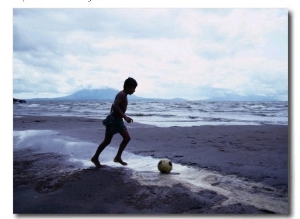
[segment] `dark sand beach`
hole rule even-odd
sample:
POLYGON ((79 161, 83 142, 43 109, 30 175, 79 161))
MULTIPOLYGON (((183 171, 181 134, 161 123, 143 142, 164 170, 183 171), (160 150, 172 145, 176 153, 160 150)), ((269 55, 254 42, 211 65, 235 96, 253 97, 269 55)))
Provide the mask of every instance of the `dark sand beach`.
MULTIPOLYGON (((226 193, 220 193, 213 189, 205 188, 194 191, 180 183, 168 186, 145 185, 131 177, 134 170, 120 166, 112 167, 108 165, 99 169, 94 168, 92 163, 86 168, 74 170, 71 162, 66 162, 68 155, 55 152, 40 153, 29 148, 14 150, 14 165, 13 208, 15 214, 275 214, 289 214, 289 149, 288 126, 280 125, 240 126, 212 126, 178 127, 161 128, 137 123, 127 124, 132 139, 125 151, 135 154, 157 158, 168 157, 172 162, 207 171, 211 171, 227 179, 243 179, 234 183, 251 185, 251 190, 244 194, 250 194, 258 200, 263 198, 264 191, 271 199, 280 200, 274 206, 268 207, 252 204, 244 196, 241 203, 236 202, 228 203, 226 193), (61 173, 60 169, 66 170, 61 173)), ((14 118, 13 125, 14 131, 36 130, 54 130, 62 137, 70 137, 95 144, 95 148, 102 141, 104 134, 104 127, 100 120, 74 117, 50 117, 26 116, 14 118)), ((226 180, 214 179, 210 186, 226 186, 226 180)), ((122 138, 117 134, 110 145, 117 148, 122 138)))

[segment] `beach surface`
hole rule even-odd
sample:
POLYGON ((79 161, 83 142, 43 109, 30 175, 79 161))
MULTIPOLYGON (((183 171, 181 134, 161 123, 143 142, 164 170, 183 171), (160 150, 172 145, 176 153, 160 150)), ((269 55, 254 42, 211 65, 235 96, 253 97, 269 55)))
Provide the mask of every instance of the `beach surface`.
MULTIPOLYGON (((105 130, 101 120, 77 117, 41 116, 25 116, 23 117, 14 117, 13 126, 14 132, 13 177, 13 208, 15 214, 275 214, 289 214, 289 147, 288 126, 280 125, 267 125, 171 127, 163 128, 133 122, 127 126, 132 139, 125 150, 127 154, 124 158, 129 166, 113 165, 104 158, 100 157, 100 162, 106 166, 96 169, 90 160, 99 143, 103 140, 105 130), (171 174, 160 174, 156 167, 156 161, 162 158, 169 158, 174 165, 171 174), (74 161, 73 153, 77 153, 76 158, 81 158, 74 161), (64 151, 58 148, 63 144, 64 151), (30 133, 31 138, 25 137, 30 133), (38 134, 43 131, 43 135, 38 134)), ((114 152, 121 141, 121 136, 115 135, 108 150, 114 152)))

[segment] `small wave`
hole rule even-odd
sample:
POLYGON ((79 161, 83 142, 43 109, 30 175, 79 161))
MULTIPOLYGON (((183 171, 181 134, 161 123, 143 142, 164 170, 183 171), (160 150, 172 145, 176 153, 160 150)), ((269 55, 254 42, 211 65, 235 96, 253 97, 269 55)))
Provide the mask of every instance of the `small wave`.
POLYGON ((148 116, 146 117, 151 116, 156 116, 156 114, 150 114, 138 113, 134 113, 132 114, 131 112, 130 116, 141 117, 148 116))
POLYGON ((263 113, 255 113, 255 115, 265 117, 267 117, 270 116, 263 113))
POLYGON ((200 117, 197 116, 188 116, 189 119, 196 119, 200 117))
POLYGON ((170 114, 159 114, 143 113, 130 113, 130 116, 143 117, 154 117, 152 116, 161 117, 174 117, 174 115, 170 114))
POLYGON ((40 104, 35 103, 27 105, 29 107, 36 107, 40 106, 40 104))

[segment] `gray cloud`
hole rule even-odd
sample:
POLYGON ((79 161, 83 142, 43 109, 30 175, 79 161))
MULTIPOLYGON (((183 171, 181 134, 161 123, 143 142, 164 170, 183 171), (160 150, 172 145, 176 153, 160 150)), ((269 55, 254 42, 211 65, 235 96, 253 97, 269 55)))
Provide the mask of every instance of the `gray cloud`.
POLYGON ((137 9, 14 9, 13 28, 13 61, 14 95, 25 97, 33 94, 46 93, 56 95, 71 93, 83 88, 98 88, 110 86, 118 90, 124 79, 130 75, 140 80, 140 86, 136 93, 142 96, 155 97, 159 93, 161 97, 180 97, 192 99, 196 96, 219 95, 224 91, 233 92, 246 95, 250 95, 259 90, 264 95, 277 95, 282 98, 284 91, 288 91, 287 76, 287 10, 280 9, 137 9), (180 87, 189 87, 183 92, 178 92, 180 87), (208 93, 198 87, 205 87, 212 92, 208 93))

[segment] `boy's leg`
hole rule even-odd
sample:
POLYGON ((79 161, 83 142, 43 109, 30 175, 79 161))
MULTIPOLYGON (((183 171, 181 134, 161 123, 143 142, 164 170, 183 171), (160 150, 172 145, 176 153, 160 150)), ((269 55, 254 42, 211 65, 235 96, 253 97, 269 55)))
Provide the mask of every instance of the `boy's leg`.
POLYGON ((110 144, 111 140, 112 140, 113 134, 112 134, 106 130, 105 135, 105 137, 103 141, 98 147, 94 155, 91 159, 91 160, 95 165, 97 168, 101 167, 101 165, 99 161, 99 157, 101 153, 106 147, 106 146, 110 144))
POLYGON ((123 137, 123 141, 121 143, 119 147, 119 149, 115 158, 114 157, 114 162, 118 162, 123 165, 127 165, 127 163, 122 160, 121 157, 124 150, 131 139, 129 134, 127 130, 128 129, 122 129, 124 130, 120 131, 120 135, 123 137))

